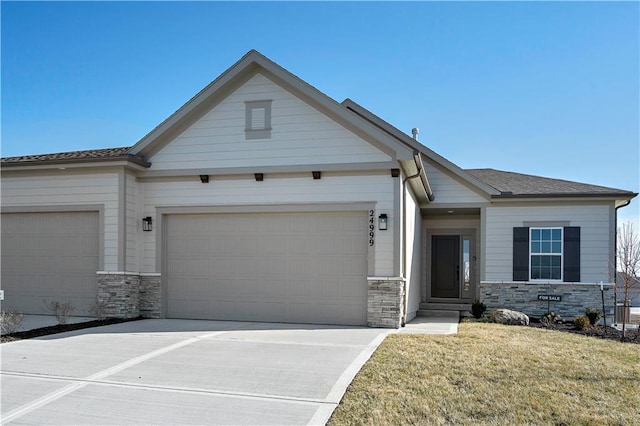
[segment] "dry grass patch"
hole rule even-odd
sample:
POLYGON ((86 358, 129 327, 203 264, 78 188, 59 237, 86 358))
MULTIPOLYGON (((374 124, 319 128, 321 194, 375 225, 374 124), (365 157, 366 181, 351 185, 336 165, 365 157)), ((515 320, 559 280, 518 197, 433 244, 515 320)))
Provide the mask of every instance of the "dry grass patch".
POLYGON ((549 330, 481 323, 462 323, 455 336, 392 335, 387 338, 356 377, 330 420, 329 425, 356 424, 380 425, 385 424, 513 424, 620 425, 635 424, 640 417, 640 348, 636 345, 597 339, 549 330))

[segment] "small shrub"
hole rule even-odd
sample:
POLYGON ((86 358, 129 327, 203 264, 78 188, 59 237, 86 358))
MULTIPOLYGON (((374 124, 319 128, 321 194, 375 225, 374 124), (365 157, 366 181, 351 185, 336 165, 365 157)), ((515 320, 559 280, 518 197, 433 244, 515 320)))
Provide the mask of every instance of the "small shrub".
POLYGON ((590 325, 596 325, 599 320, 600 319, 602 314, 601 311, 595 308, 588 307, 586 308, 585 309, 585 316, 588 317, 590 325))
POLYGON ((97 300, 89 307, 89 312, 93 314, 98 320, 102 320, 108 317, 106 314, 108 305, 107 302, 101 302, 97 300))
POLYGON ((583 330, 589 327, 590 323, 590 319, 586 316, 577 316, 573 318, 573 323, 574 327, 578 330, 583 330))
POLYGON ((3 311, 0 315, 0 326, 2 334, 10 334, 16 332, 20 327, 24 319, 24 315, 20 312, 13 309, 8 309, 7 311, 3 311))
POLYGON ((556 314, 553 312, 547 312, 540 318, 540 322, 546 327, 550 327, 551 328, 562 322, 562 319, 560 315, 556 314))
POLYGON ((61 302, 55 301, 47 302, 45 299, 44 304, 45 308, 53 313, 57 320, 60 325, 63 325, 67 323, 68 318, 75 309, 70 302, 61 302))
POLYGON ((486 311, 487 309, 486 305, 478 300, 477 300, 475 301, 474 301, 471 307, 471 312, 473 316, 477 319, 481 318, 486 311))

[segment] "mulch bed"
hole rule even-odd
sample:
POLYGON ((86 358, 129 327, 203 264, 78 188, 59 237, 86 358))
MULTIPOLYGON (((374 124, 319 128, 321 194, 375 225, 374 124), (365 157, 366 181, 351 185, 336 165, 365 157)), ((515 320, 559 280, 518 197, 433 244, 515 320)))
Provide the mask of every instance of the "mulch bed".
MULTIPOLYGON (((571 322, 564 322, 556 324, 552 326, 546 326, 538 321, 540 320, 536 318, 531 318, 529 325, 530 327, 543 328, 593 337, 597 338, 620 341, 622 336, 622 332, 612 327, 599 325, 590 327, 583 330, 577 330, 571 322)), ((635 330, 626 330, 625 342, 640 344, 640 331, 637 327, 635 330)))
POLYGON ((33 338, 54 334, 102 326, 122 323, 142 319, 142 318, 125 319, 115 318, 107 318, 109 319, 95 320, 71 324, 60 324, 31 330, 12 333, 1 336, 1 343, 33 338))

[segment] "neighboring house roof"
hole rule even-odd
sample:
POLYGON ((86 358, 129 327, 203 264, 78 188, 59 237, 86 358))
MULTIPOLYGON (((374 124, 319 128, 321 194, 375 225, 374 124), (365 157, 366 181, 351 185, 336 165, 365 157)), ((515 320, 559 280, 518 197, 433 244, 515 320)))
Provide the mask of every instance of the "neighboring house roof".
POLYGON ((54 153, 8 157, 0 158, 0 165, 3 167, 48 164, 62 164, 78 162, 105 161, 114 160, 126 160, 133 161, 142 165, 149 164, 140 158, 129 154, 130 147, 120 147, 118 148, 110 148, 54 153))
POLYGON ((500 193, 499 198, 524 197, 579 197, 583 196, 596 197, 601 196, 605 197, 616 196, 621 196, 632 197, 638 195, 630 191, 564 180, 498 170, 487 168, 485 169, 466 169, 467 172, 499 191, 500 193))

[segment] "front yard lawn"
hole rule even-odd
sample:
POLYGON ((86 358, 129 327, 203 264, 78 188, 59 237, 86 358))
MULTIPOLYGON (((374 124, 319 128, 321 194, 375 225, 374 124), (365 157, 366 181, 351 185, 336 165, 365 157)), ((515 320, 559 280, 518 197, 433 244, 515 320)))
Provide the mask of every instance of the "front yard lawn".
POLYGON ((387 337, 353 381, 328 425, 359 424, 379 425, 384 424, 469 424, 504 424, 627 425, 640 423, 640 349, 639 345, 598 339, 551 330, 483 323, 460 323, 459 334, 447 336, 394 334, 387 337))

